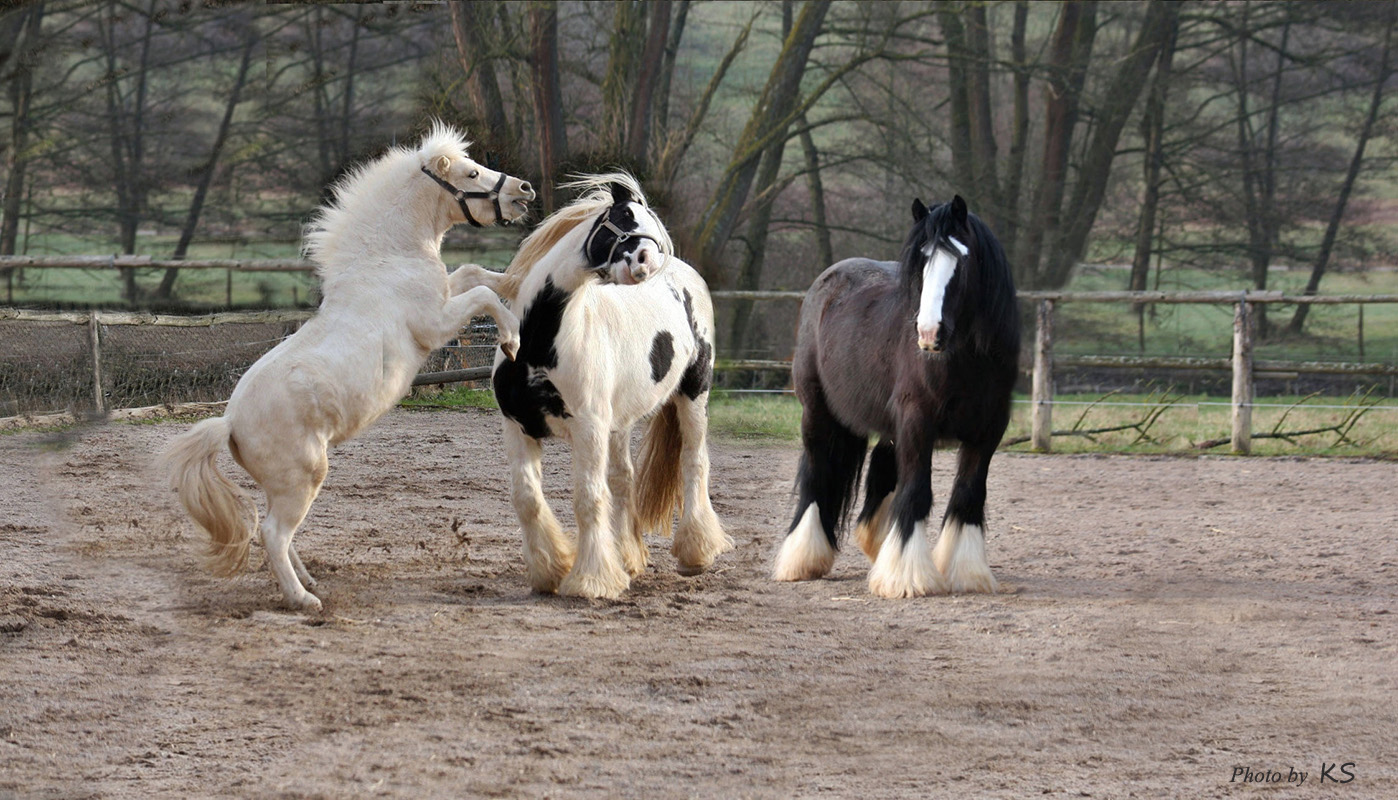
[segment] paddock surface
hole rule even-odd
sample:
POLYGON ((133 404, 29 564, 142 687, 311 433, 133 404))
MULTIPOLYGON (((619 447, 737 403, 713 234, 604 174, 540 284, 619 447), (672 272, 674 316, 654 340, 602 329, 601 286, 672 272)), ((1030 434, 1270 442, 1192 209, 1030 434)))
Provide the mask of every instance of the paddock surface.
MULTIPOLYGON (((327 606, 321 618, 287 613, 256 549, 254 570, 234 580, 214 580, 199 567, 200 538, 148 466, 152 455, 187 423, 99 426, 75 433, 0 436, 0 796, 41 797, 920 797, 1398 797, 1398 463, 1320 460, 998 456, 990 475, 989 554, 1003 593, 878 602, 867 594, 863 554, 847 545, 828 580, 777 585, 766 574, 790 515, 796 447, 727 440, 712 444, 715 506, 739 546, 698 579, 675 576, 667 540, 651 540, 653 565, 620 603, 533 596, 526 589, 498 422, 493 412, 396 412, 332 454, 330 477, 297 542, 327 606), (1237 767, 1282 775, 1281 785, 1229 783, 1237 767), (1323 765, 1349 762, 1350 784, 1320 783, 1323 765)), ((567 451, 555 444, 546 451, 550 499, 569 523, 567 451)), ((954 458, 941 452, 934 461, 939 515, 954 458)))

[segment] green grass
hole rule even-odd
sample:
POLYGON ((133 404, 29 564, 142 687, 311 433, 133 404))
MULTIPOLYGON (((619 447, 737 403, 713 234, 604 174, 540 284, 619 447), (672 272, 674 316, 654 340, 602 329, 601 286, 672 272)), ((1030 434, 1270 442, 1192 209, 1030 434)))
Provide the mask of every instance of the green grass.
MULTIPOLYGON (((1128 430, 1083 436, 1054 436, 1052 446, 1057 453, 1220 454, 1229 452, 1227 445, 1200 450, 1197 445, 1212 439, 1227 438, 1231 429, 1231 409, 1227 400, 1203 395, 1171 396, 1167 407, 1141 437, 1139 430, 1128 430)), ((1305 455, 1398 458, 1398 401, 1384 400, 1358 417, 1342 442, 1335 432, 1307 434, 1290 440, 1254 438, 1253 450, 1256 455, 1305 455)), ((716 393, 710 405, 710 429, 715 435, 793 443, 799 440, 801 405, 790 395, 749 395, 716 393)), ((1118 394, 1105 397, 1098 395, 1056 395, 1053 413, 1054 429, 1083 431, 1139 423, 1162 399, 1159 394, 1118 394)), ((1273 397, 1261 399, 1253 412, 1253 433, 1299 431, 1334 426, 1355 412, 1359 398, 1311 397, 1273 397)), ((1007 439, 1029 435, 1030 419, 1028 397, 1017 395, 1007 439)), ((1010 452, 1028 452, 1028 442, 1006 447, 1010 452)))
POLYGON ((453 385, 438 390, 434 387, 418 387, 412 394, 400 401, 399 406, 407 408, 474 408, 495 409, 499 408, 492 390, 487 388, 476 388, 464 385, 453 385))

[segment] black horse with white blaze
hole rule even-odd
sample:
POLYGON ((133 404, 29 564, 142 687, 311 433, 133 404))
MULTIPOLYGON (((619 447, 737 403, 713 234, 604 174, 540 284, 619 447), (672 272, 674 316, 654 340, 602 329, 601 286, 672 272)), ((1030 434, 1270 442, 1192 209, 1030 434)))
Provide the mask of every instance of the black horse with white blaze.
POLYGON ((1007 426, 1018 365, 1020 330, 1013 280, 1001 245, 960 196, 931 210, 914 200, 913 223, 898 263, 851 258, 831 266, 813 284, 803 302, 792 379, 803 408, 803 453, 798 470, 796 515, 775 563, 774 577, 780 581, 821 578, 831 568, 838 545, 837 530, 849 512, 871 434, 880 437, 869 459, 864 506, 857 519, 856 540, 873 563, 869 577, 870 592, 883 597, 906 597, 945 592, 995 591, 996 585, 984 553, 984 508, 989 464, 1007 426), (932 450, 940 442, 959 441, 957 473, 938 542, 932 547, 924 527, 933 503, 930 479, 932 450))

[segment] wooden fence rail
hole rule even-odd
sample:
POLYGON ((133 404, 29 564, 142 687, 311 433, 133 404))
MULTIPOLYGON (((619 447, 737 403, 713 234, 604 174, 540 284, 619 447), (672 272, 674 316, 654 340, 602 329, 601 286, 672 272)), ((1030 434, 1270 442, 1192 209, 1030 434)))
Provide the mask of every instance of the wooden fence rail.
MULTIPOLYGON (((1359 304, 1388 303, 1398 303, 1398 295, 1290 295, 1280 292, 1239 291, 1145 292, 1113 291, 1094 292, 1022 291, 1018 298, 1034 305, 1036 321, 1032 375, 1032 447, 1047 453, 1051 448, 1054 367, 1149 368, 1172 369, 1231 369, 1233 377, 1231 446, 1235 453, 1250 453, 1254 378, 1259 374, 1325 373, 1329 374, 1398 376, 1398 365, 1381 363, 1253 361, 1253 338, 1257 304, 1359 304), (1102 356, 1053 356, 1054 318, 1057 305, 1066 302, 1150 304, 1230 304, 1234 306, 1234 332, 1232 354, 1227 358, 1102 356)), ((91 328, 95 386, 101 386, 100 325, 207 326, 229 323, 274 323, 304 321, 312 312, 301 310, 230 313, 189 316, 135 312, 53 312, 0 308, 0 319, 83 324, 91 328)), ((159 260, 141 256, 0 256, 0 270, 15 267, 69 268, 151 268, 218 269, 252 272, 312 272, 311 262, 296 260, 159 260)), ((804 291, 718 291, 711 293, 715 299, 801 301, 804 291)), ((415 386, 488 378, 488 367, 419 374, 415 386)), ((789 360, 722 360, 720 369, 790 370, 789 360)), ((103 400, 100 396, 94 399, 101 412, 103 400)))

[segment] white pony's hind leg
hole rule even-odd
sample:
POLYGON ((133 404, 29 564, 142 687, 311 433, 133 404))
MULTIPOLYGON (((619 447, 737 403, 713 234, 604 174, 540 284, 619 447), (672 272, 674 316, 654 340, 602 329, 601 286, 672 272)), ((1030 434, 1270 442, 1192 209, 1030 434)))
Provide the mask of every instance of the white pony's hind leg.
POLYGON ((675 533, 672 551, 678 562, 678 571, 685 575, 694 575, 706 571, 720 553, 734 549, 734 542, 723 529, 712 507, 709 495, 709 459, 706 440, 707 428, 707 402, 709 395, 705 392, 692 401, 682 394, 676 395, 675 402, 681 434, 682 448, 680 465, 684 486, 684 506, 679 525, 675 533))
POLYGON ((607 482, 608 441, 610 433, 609 421, 596 414, 577 412, 570 424, 573 445, 574 511, 578 526, 577 556, 572 569, 559 586, 559 594, 593 598, 617 598, 629 587, 630 578, 623 566, 610 523, 611 500, 607 482))
POLYGON ((531 588, 542 593, 554 593, 574 562, 574 551, 546 500, 542 488, 541 448, 538 441, 526 435, 517 423, 505 419, 503 429, 511 475, 511 497, 523 531, 524 554, 531 588))
POLYGON ((302 584, 307 590, 312 589, 317 585, 317 581, 311 576, 298 554, 293 542, 288 544, 288 555, 295 572, 302 584))
POLYGON ((618 548, 627 573, 633 578, 643 574, 648 563, 648 551, 645 545, 637 515, 635 495, 635 476, 630 449, 631 432, 629 428, 611 432, 608 465, 608 483, 612 498, 612 523, 618 548))
POLYGON ((308 511, 326 474, 326 461, 323 451, 315 468, 301 473, 287 485, 268 488, 268 514, 262 525, 262 536, 269 564, 288 604, 295 608, 309 612, 321 611, 321 600, 307 591, 298 572, 304 572, 304 565, 298 571, 293 565, 291 553, 292 538, 308 511))

